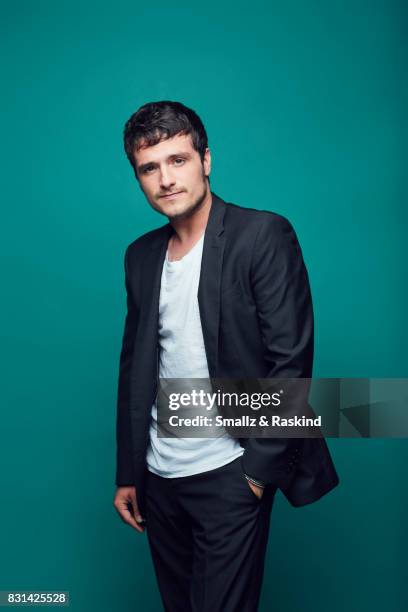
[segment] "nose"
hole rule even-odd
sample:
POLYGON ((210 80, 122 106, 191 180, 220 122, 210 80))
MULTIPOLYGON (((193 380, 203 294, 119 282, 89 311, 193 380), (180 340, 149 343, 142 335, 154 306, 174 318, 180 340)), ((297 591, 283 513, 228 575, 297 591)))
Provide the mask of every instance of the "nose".
POLYGON ((175 181, 172 175, 171 176, 171 171, 166 167, 162 167, 160 173, 160 185, 161 189, 166 190, 170 189, 175 183, 175 181))

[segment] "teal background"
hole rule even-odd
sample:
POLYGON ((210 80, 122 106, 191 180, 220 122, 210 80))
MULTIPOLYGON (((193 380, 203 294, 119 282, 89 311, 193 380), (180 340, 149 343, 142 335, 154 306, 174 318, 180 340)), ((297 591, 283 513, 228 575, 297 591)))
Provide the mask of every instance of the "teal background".
MULTIPOLYGON (((246 206, 276 211, 290 218, 298 234, 310 275, 316 316, 316 377, 402 377, 408 375, 406 310, 407 146, 407 3, 388 0, 325 2, 272 2, 142 3, 119 0, 115 2, 32 2, 1 5, 1 78, 2 310, 2 431, 1 436, 0 589, 69 590, 74 612, 155 612, 161 609, 146 539, 122 523, 113 508, 115 457, 114 425, 117 372, 124 313, 123 253, 129 241, 164 222, 145 202, 122 150, 123 122, 144 102, 159 99, 177 99, 197 110, 207 127, 213 158, 212 189, 224 199, 246 206)), ((342 440, 329 440, 342 485, 318 503, 295 510, 279 495, 274 510, 260 611, 330 612, 401 611, 406 608, 407 492, 407 440, 342 440)))

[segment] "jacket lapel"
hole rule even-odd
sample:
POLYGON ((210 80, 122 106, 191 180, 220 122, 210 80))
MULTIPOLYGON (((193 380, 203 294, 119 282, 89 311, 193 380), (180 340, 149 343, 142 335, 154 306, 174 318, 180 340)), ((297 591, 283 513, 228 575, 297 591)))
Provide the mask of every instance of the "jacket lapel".
POLYGON ((198 299, 202 329, 210 377, 216 377, 218 360, 218 346, 220 306, 221 276, 225 243, 224 226, 225 203, 212 192, 212 204, 204 237, 203 251, 198 292, 198 299))
POLYGON ((171 225, 167 224, 161 228, 160 234, 156 235, 145 255, 143 260, 142 283, 142 293, 143 297, 140 314, 139 326, 140 340, 143 346, 140 347, 141 354, 143 354, 143 361, 146 365, 146 372, 151 372, 155 375, 157 367, 158 334, 159 314, 159 305, 161 278, 162 270, 167 248, 168 241, 173 231, 171 225))

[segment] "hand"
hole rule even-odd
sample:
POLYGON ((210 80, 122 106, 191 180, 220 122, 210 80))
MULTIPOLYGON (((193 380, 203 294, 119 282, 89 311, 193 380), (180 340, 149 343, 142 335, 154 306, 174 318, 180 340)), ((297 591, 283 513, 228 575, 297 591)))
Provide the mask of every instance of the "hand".
POLYGON ((123 521, 141 533, 144 532, 143 518, 141 516, 138 508, 135 487, 129 486, 125 487, 118 487, 115 496, 113 504, 119 515, 123 521))
POLYGON ((255 495, 260 499, 262 498, 264 490, 263 488, 258 486, 254 484, 250 481, 247 481, 249 486, 255 495))

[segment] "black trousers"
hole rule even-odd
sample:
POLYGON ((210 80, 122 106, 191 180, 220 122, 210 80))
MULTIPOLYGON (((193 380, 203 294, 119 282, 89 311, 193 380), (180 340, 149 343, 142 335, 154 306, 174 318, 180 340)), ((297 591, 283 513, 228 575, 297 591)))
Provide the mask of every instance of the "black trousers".
POLYGON ((252 491, 244 475, 240 457, 225 466, 192 476, 175 478, 164 478, 149 472, 147 477, 146 496, 146 530, 160 592, 166 612, 256 612, 259 601, 269 529, 271 511, 276 488, 267 486, 260 501, 252 491))

